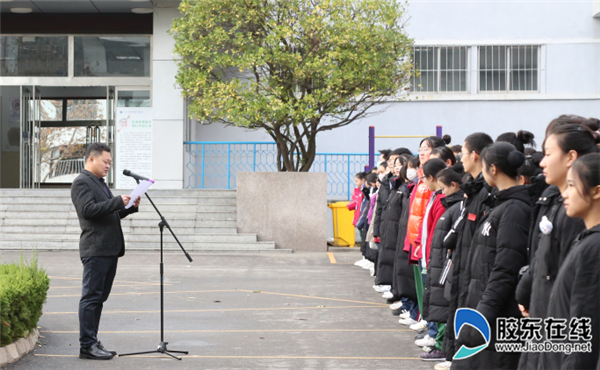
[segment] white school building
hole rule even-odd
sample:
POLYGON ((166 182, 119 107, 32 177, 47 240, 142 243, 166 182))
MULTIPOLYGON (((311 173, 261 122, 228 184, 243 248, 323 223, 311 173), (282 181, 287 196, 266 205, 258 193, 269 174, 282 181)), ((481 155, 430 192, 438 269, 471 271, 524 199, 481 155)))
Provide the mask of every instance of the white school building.
MULTIPOLYGON (((0 155, 0 188, 36 188, 67 187, 83 165, 81 150, 89 142, 106 141, 114 148, 114 164, 109 183, 116 188, 131 186, 117 174, 126 168, 154 179, 159 189, 207 188, 193 172, 201 166, 190 167, 191 156, 186 142, 272 142, 265 132, 212 125, 203 125, 187 118, 186 103, 174 81, 177 71, 172 38, 168 33, 174 18, 180 17, 177 0, 81 0, 77 1, 31 0, 0 1, 0 131, 2 136, 0 155)), ((526 129, 534 133, 540 145, 545 127, 550 120, 564 113, 600 118, 600 2, 480 1, 472 2, 412 0, 408 2, 408 34, 415 40, 414 59, 421 73, 408 101, 388 102, 384 113, 320 135, 316 138, 319 153, 366 153, 368 149, 368 126, 375 126, 376 135, 434 135, 437 124, 459 145, 468 133, 484 131, 495 137, 504 132, 526 129)), ((375 148, 407 147, 416 151, 419 139, 376 139, 375 148)), ((227 180, 212 184, 216 187, 235 187, 228 174, 227 180)), ((202 161, 202 171, 208 175, 216 169, 202 161)), ((235 155, 227 159, 227 169, 236 161, 235 155)))

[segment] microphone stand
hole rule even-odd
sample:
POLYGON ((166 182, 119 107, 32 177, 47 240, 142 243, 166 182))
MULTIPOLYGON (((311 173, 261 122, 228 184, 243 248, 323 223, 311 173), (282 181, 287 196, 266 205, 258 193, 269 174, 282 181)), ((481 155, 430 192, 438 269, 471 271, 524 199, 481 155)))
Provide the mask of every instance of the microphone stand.
MULTIPOLYGON (((191 257, 184 248, 178 239, 165 218, 160 212, 146 191, 146 198, 149 200, 153 207, 160 217, 161 221, 158 225, 160 230, 160 324, 161 328, 160 333, 160 342, 156 350, 131 353, 119 354, 118 357, 126 356, 139 355, 155 353, 159 353, 167 355, 179 360, 182 359, 172 353, 188 354, 188 351, 184 351, 168 350, 167 348, 168 342, 164 342, 164 274, 163 251, 163 231, 166 226, 174 238, 187 258, 189 262, 193 261, 191 257)), ((139 184, 139 179, 135 178, 136 182, 139 184)))

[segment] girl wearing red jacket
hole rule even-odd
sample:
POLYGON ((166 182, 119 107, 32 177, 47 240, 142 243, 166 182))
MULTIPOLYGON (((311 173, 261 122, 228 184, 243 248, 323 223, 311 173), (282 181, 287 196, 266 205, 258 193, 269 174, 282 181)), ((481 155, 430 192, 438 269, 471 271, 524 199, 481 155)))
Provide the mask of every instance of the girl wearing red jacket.
MULTIPOLYGON (((422 281, 420 270, 418 266, 420 246, 416 245, 415 243, 422 225, 429 200, 431 196, 431 192, 423 182, 423 171, 422 166, 429 160, 432 150, 450 143, 451 139, 449 135, 445 135, 443 139, 436 136, 432 136, 424 139, 420 142, 419 156, 421 167, 418 171, 418 179, 416 184, 412 189, 406 239, 404 243, 404 251, 409 252, 409 262, 415 264, 414 271, 416 285, 420 285, 422 281)), ((411 329, 416 330, 427 327, 425 322, 418 323, 414 320, 409 318, 400 320, 400 324, 411 325, 411 329)))

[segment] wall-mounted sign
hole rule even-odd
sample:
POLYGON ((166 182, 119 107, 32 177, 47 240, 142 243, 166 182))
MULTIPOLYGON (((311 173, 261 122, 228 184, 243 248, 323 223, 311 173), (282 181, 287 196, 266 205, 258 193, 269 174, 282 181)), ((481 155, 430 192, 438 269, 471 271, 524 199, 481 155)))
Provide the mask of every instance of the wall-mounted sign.
POLYGON ((137 186, 135 180, 122 174, 125 168, 140 175, 152 178, 152 108, 148 107, 117 107, 116 126, 116 189, 133 189, 137 186))

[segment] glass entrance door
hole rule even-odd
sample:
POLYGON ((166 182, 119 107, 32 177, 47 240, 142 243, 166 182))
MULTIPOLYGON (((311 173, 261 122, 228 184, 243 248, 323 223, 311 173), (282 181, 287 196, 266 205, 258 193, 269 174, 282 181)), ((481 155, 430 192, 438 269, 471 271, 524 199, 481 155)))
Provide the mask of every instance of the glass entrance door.
POLYGON ((20 125, 21 129, 20 170, 20 187, 26 189, 34 189, 40 187, 41 167, 41 159, 40 134, 41 130, 40 111, 41 92, 34 86, 23 86, 21 89, 21 121, 20 125))

